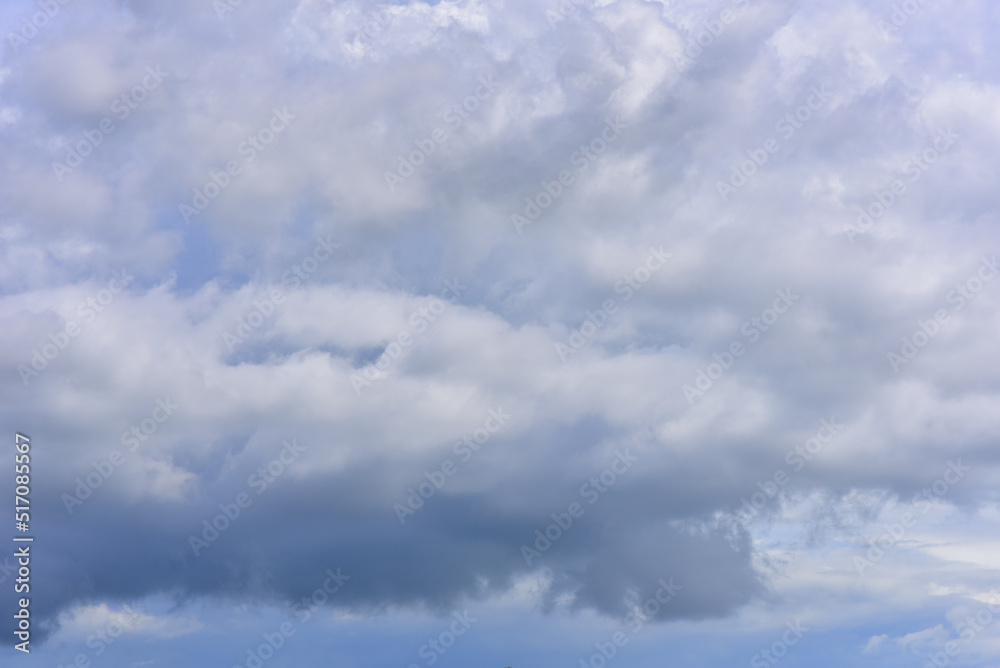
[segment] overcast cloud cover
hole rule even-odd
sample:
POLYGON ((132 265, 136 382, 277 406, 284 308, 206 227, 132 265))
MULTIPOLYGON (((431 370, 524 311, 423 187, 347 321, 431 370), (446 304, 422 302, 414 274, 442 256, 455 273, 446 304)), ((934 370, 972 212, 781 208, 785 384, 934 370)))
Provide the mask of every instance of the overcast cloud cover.
POLYGON ((33 458, 32 654, 13 650, 11 556, 1 570, 4 666, 423 666, 544 667, 1000 666, 1000 507, 998 503, 1000 408, 997 155, 1000 151, 1000 6, 989 0, 563 0, 460 0, 449 2, 14 0, 0 4, 0 422, 5 430, 0 498, 12 500, 14 431, 31 435, 33 458))

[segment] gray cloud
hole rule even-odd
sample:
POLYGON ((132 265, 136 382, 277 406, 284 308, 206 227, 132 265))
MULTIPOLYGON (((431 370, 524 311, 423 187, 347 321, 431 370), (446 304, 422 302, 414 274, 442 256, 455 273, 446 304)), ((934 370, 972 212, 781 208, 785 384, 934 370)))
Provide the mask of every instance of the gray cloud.
MULTIPOLYGON (((980 8, 959 15, 931 5, 887 38, 877 24, 892 8, 870 3, 581 3, 576 14, 550 27, 545 4, 460 1, 386 6, 379 33, 362 39, 368 6, 307 0, 268 8, 245 2, 221 18, 206 4, 117 3, 64 8, 45 31, 7 58, 0 79, 0 338, 2 416, 37 442, 38 614, 51 631, 58 613, 82 603, 155 594, 291 603, 312 591, 324 569, 340 566, 354 578, 336 604, 366 612, 426 606, 437 611, 509 592, 521 578, 544 582, 535 604, 553 613, 589 610, 617 617, 670 576, 685 587, 660 620, 726 616, 770 597, 772 582, 752 530, 726 519, 815 432, 821 418, 836 418, 845 428, 786 488, 790 497, 827 494, 832 508, 857 489, 907 499, 940 476, 948 459, 961 457, 973 470, 948 501, 972 509, 994 500, 997 389, 994 342, 998 282, 987 281, 959 307, 953 296, 995 254, 993 165, 999 140, 994 55, 973 46, 996 22, 980 8), (625 446, 641 454, 639 462, 531 566, 519 552, 625 446), (513 418, 402 527, 392 505, 455 453, 453 445, 501 405, 513 418), (167 396, 182 406, 79 508, 68 514, 62 498, 167 396), (254 502, 196 558, 187 538, 243 491, 254 502), (246 481, 293 437, 308 450, 259 497, 246 481), (372 364, 403 331, 414 343, 382 379, 356 394, 349 377, 372 364), (941 308, 950 320, 897 372, 886 358, 941 308), (735 341, 747 350, 692 403, 682 389, 735 341), (116 128, 61 182, 52 169, 107 116, 116 128), (510 220, 565 170, 574 178, 520 235, 510 220), (179 210, 233 159, 243 168, 189 223, 179 210), (446 137, 393 192, 384 177, 439 127, 446 137), (233 353, 223 339, 274 289, 284 297, 233 353), (564 364, 557 350, 609 298, 619 307, 564 364), (844 231, 896 178, 908 187, 862 235, 844 231), (90 321, 81 309, 123 267, 137 279, 90 321), (26 385, 21 370, 72 321, 82 328, 26 385), (169 73, 125 119, 111 106, 147 77, 149 66, 169 73), (682 69, 677 59, 725 7, 736 17, 682 69), (267 126, 276 108, 295 118, 250 160, 240 146, 267 126), (642 265, 651 245, 672 255, 638 290, 616 289, 642 265), (771 139, 779 146, 724 200, 718 188, 771 139), (341 245, 298 285, 287 278, 313 251, 319 237, 341 245), (776 289, 792 291, 800 300, 768 327, 744 328, 773 304, 776 289), (449 280, 469 286, 434 322, 419 315, 449 280), (474 93, 488 75, 499 83, 456 128, 446 114, 474 93), (913 162, 943 127, 958 138, 914 177, 913 162), (831 92, 797 127, 788 120, 819 87, 831 92), (622 127, 619 138, 583 159, 609 121, 622 127)), ((844 521, 838 508, 811 517, 817 545, 844 521)), ((761 518, 779 522, 787 508, 772 500, 761 518)))

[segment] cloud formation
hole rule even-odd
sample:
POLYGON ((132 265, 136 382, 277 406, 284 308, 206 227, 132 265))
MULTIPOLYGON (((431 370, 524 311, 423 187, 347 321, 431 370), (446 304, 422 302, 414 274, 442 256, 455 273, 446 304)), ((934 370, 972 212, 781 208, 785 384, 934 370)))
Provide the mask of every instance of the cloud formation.
MULTIPOLYGON (((683 625, 798 608, 810 599, 831 601, 831 620, 855 605, 843 582, 891 610, 912 603, 893 567, 914 578, 962 562, 939 581, 960 606, 986 594, 997 564, 974 547, 996 523, 998 392, 994 344, 998 310, 995 159, 1000 143, 996 54, 986 46, 998 20, 989 4, 804 3, 776 0, 552 2, 466 0, 381 5, 323 0, 279 3, 60 3, 42 26, 31 19, 46 3, 13 2, 0 13, 6 37, 0 77, 0 357, 3 424, 32 436, 36 448, 37 636, 107 623, 123 602, 165 595, 182 604, 289 606, 314 591, 330 567, 352 576, 329 606, 344 615, 451 613, 471 601, 490 607, 514 595, 525 610, 620 620, 671 577, 684 588, 653 617, 683 625), (854 563, 894 521, 897 504, 915 513, 917 527, 860 576, 854 563), (921 497, 956 460, 969 470, 944 493, 921 497), (968 520, 948 544, 935 543, 948 511, 968 520), (480 443, 492 410, 510 416, 480 443)), ((869 629, 855 651, 873 661, 887 651, 928 652, 952 631, 928 621, 921 629, 869 629)), ((139 625, 160 635, 199 633, 214 621, 164 610, 165 620, 139 625)))

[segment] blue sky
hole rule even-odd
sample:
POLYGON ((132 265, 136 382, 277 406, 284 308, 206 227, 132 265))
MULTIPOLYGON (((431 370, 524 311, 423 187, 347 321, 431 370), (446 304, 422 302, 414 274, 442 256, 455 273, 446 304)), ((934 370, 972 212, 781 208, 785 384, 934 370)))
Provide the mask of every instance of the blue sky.
MULTIPOLYGON (((996 157, 1000 151, 999 9, 989 2, 718 0, 467 1, 387 4, 309 0, 270 3, 17 0, 0 5, 0 423, 33 439, 32 653, 25 655, 3 633, 2 665, 161 666, 635 667, 1000 667, 997 436, 1000 432, 996 157)), ((11 566, 0 557, 0 610, 7 617, 15 606, 11 566)), ((13 448, 1 458, 0 494, 14 496, 13 448)))

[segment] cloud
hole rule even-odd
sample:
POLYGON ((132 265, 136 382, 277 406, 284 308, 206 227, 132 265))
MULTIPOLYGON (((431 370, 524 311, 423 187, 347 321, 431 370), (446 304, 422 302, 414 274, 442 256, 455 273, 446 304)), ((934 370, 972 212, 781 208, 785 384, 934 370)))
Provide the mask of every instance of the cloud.
MULTIPOLYGON (((27 45, 8 55, 0 81, 0 391, 3 422, 31 435, 36 445, 38 537, 38 633, 82 633, 117 619, 119 602, 167 592, 179 601, 229 601, 287 607, 313 591, 328 568, 343 568, 352 578, 331 604, 347 619, 518 598, 556 618, 593 614, 617 620, 671 577, 684 587, 657 619, 691 624, 761 612, 761 621, 824 599, 845 626, 855 605, 897 613, 932 596, 972 596, 996 572, 981 533, 994 530, 997 433, 995 231, 996 61, 981 44, 995 23, 981 3, 967 2, 968 14, 927 6, 895 32, 879 29, 890 9, 854 3, 584 1, 555 23, 546 3, 467 1, 383 5, 307 0, 277 6, 243 3, 220 15, 205 3, 67 5, 27 45), (854 562, 957 459, 970 470, 859 583, 854 562), (584 512, 529 564, 521 551, 575 502, 584 512), (591 504, 585 491, 625 448, 639 460, 591 504), (511 419, 475 452, 468 441, 499 408, 511 419), (823 419, 843 425, 818 455, 803 458, 823 419), (735 515, 755 493, 767 498, 751 523, 735 515), (420 511, 402 523, 394 506, 420 497, 420 511), (655 272, 646 263, 652 248, 670 256, 655 272), (937 575, 917 593, 902 580, 937 575), (158 401, 178 404, 167 419, 156 418, 158 401), (292 461, 281 460, 285 442, 304 448, 292 461), (446 303, 441 294, 456 283, 466 286, 446 303), (951 535, 943 523, 972 517, 951 535)), ((923 633, 866 635, 865 654, 877 655, 891 637, 906 651, 935 641, 942 629, 921 618, 923 633)), ((196 635, 209 623, 168 613, 137 625, 152 636, 196 635)), ((2 16, 11 31, 33 6, 2 16)))
POLYGON ((889 635, 884 634, 876 636, 872 636, 868 641, 863 651, 865 654, 877 652, 885 641, 889 639, 889 635))

